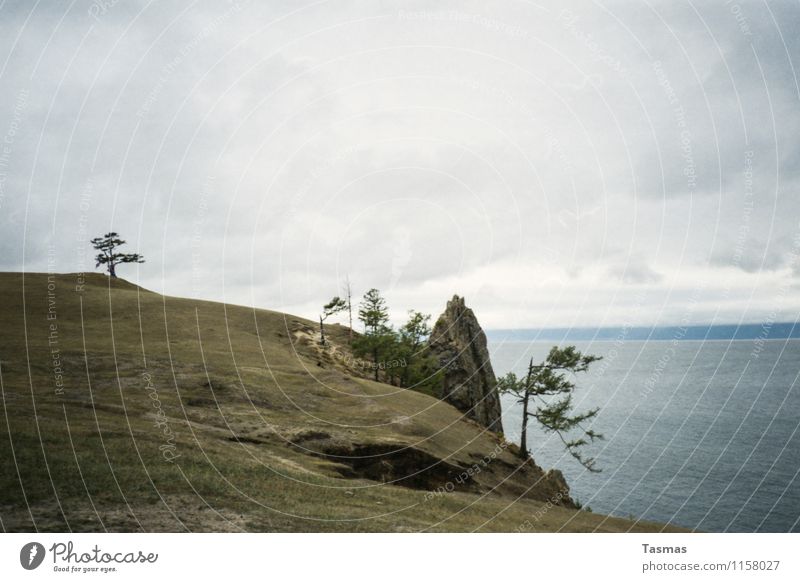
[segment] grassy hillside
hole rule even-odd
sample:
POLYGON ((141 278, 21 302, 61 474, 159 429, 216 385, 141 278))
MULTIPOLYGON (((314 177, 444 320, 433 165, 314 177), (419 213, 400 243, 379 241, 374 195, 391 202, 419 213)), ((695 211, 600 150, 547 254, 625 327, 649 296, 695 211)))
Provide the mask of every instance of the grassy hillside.
POLYGON ((547 503, 557 497, 558 477, 531 464, 520 464, 503 439, 462 418, 458 410, 427 395, 373 382, 344 364, 346 329, 330 325, 334 353, 321 351, 313 340, 313 322, 276 312, 161 296, 120 280, 90 274, 83 285, 76 275, 1 273, 0 278, 0 371, 3 411, 0 421, 0 519, 3 530, 141 531, 660 531, 662 526, 607 517, 547 503))

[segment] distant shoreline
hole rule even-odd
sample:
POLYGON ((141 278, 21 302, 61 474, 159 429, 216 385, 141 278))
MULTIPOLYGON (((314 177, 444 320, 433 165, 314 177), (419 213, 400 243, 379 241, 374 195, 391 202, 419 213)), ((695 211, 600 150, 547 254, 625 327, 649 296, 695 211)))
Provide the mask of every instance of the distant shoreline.
POLYGON ((490 329, 485 332, 489 341, 626 341, 724 341, 743 340, 762 341, 800 339, 800 324, 788 322, 778 323, 748 324, 737 325, 733 324, 710 325, 643 327, 558 328, 504 329, 490 329))
MULTIPOLYGON (((662 338, 626 338, 623 340, 617 340, 610 338, 600 338, 578 339, 573 338, 559 339, 543 337, 528 339, 493 337, 487 337, 488 343, 545 343, 551 346, 553 342, 582 342, 612 343, 616 341, 643 342, 647 341, 668 343, 675 340, 662 338)), ((677 340, 683 343, 718 343, 754 341, 759 338, 730 338, 728 339, 683 339, 677 340)), ((761 341, 770 342, 800 341, 800 337, 786 337, 784 338, 769 338, 761 341)))

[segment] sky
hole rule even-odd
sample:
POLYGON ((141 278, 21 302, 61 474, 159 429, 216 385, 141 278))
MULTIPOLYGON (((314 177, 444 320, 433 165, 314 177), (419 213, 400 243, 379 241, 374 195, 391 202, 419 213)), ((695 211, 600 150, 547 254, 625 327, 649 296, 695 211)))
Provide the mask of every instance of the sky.
POLYGON ((143 2, 130 0, 0 1, 0 271, 96 271, 88 239, 114 230, 147 262, 119 267, 119 275, 156 292, 274 309, 313 318, 349 277, 357 297, 373 286, 383 292, 398 323, 410 308, 437 315, 453 294, 464 295, 485 328, 525 328, 795 321, 800 310, 800 8, 796 2, 666 1, 539 3, 517 0, 458 2, 385 1, 143 2))

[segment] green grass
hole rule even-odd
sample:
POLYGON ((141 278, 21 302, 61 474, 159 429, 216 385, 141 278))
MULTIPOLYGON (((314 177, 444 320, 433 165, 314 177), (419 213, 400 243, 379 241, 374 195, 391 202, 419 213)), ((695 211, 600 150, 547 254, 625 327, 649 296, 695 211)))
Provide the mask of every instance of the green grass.
MULTIPOLYGON (((277 312, 162 296, 100 275, 89 275, 82 292, 75 292, 76 275, 58 275, 51 279, 56 320, 48 320, 48 275, 14 273, 0 273, 0 359, 4 412, 0 419, 0 520, 5 531, 520 531, 660 531, 663 526, 614 518, 545 504, 553 494, 552 482, 535 464, 522 467, 499 437, 464 419, 454 408, 430 396, 373 382, 344 367, 310 340, 315 323, 277 312), (446 471, 472 467, 495 449, 501 452, 476 475, 472 484, 443 495, 431 496, 430 489, 447 481, 446 471), (325 452, 406 450, 381 457, 367 470, 325 452), (380 482, 387 476, 402 477, 424 468, 414 488, 380 482), (178 457, 168 463, 159 447, 172 444, 178 457), (56 389, 54 363, 63 367, 63 390, 56 389), (51 322, 57 324, 57 343, 49 344, 51 322), (159 427, 156 404, 165 414, 159 427)), ((346 330, 340 326, 327 326, 332 344, 346 350, 346 330)))

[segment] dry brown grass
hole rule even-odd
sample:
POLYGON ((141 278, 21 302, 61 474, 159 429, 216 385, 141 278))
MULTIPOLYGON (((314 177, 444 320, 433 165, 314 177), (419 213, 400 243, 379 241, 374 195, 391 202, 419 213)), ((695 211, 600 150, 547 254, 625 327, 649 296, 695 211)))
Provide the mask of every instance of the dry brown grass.
MULTIPOLYGON (((0 273, 0 348, 4 413, 0 419, 0 517, 4 530, 155 531, 661 531, 660 525, 624 520, 546 504, 554 492, 538 466, 521 466, 499 437, 466 420, 452 407, 426 395, 377 383, 348 372, 309 340, 315 325, 303 319, 271 311, 167 297, 98 275, 88 275, 83 292, 75 292, 76 275, 59 275, 52 279, 56 320, 48 320, 48 275, 19 273, 0 273), (481 467, 468 484, 457 484, 452 477, 473 466, 481 467), (63 367, 64 391, 58 391, 53 370, 57 362, 63 367), (453 482, 457 491, 433 496, 431 490, 453 482), (49 343, 52 322, 57 325, 57 343, 49 343), (165 449, 178 456, 173 462, 165 461, 165 449)), ((346 329, 329 325, 329 336, 338 346, 345 346, 346 329)))

